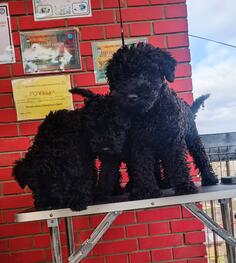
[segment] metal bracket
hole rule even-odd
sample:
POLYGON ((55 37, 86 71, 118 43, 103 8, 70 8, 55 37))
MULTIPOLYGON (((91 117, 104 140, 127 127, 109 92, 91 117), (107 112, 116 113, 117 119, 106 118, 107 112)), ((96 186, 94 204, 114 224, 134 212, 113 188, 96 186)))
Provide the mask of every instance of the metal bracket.
POLYGON ((102 221, 97 227, 91 235, 89 239, 88 239, 81 245, 79 249, 75 251, 72 255, 70 255, 68 259, 69 263, 75 263, 79 262, 88 255, 88 254, 93 248, 97 243, 113 222, 122 212, 123 211, 113 211, 115 212, 110 212, 106 215, 102 221))
POLYGON ((62 255, 61 244, 60 237, 59 224, 59 220, 57 219, 48 219, 47 222, 47 224, 50 230, 51 244, 51 248, 52 246, 53 253, 52 258, 53 256, 53 262, 60 263, 62 263, 62 255))
POLYGON ((236 246, 236 239, 229 233, 219 225, 210 218, 206 213, 201 210, 193 203, 189 203, 187 204, 182 204, 182 206, 186 208, 189 211, 196 217, 201 221, 210 229, 218 235, 223 239, 231 246, 236 246))

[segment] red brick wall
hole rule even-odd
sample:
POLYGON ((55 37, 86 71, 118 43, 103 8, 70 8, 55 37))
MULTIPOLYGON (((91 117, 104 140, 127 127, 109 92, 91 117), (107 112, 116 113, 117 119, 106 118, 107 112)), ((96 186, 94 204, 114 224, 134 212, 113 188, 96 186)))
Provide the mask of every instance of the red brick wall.
MULTIPOLYGON (((28 30, 76 26, 80 31, 80 44, 83 67, 82 71, 71 73, 72 84, 77 84, 82 87, 90 87, 103 94, 108 88, 104 85, 96 85, 93 70, 91 41, 115 38, 119 38, 120 34, 119 19, 116 0, 92 0, 93 17, 88 18, 66 19, 43 22, 34 22, 32 11, 32 0, 24 0, 9 1, 5 0, 9 3, 17 63, 9 65, 0 65, 0 210, 0 262, 6 263, 39 262, 47 262, 51 260, 48 230, 45 222, 14 224, 14 214, 32 205, 31 194, 26 190, 21 190, 11 176, 12 165, 16 159, 20 158, 29 146, 31 140, 35 134, 40 121, 27 121, 17 122, 15 109, 12 94, 11 80, 23 75, 20 47, 19 32, 28 30)), ((124 263, 166 262, 185 263, 203 263, 207 262, 205 258, 204 234, 202 231, 203 225, 193 218, 183 209, 179 206, 128 212, 120 216, 108 231, 89 256, 84 262, 89 263, 124 263)), ((171 86, 188 102, 192 101, 192 89, 189 45, 187 33, 187 17, 185 0, 126 0, 122 2, 125 33, 126 37, 134 37, 143 36, 147 37, 149 42, 160 47, 169 49, 179 62, 177 69, 177 79, 171 86)), ((75 233, 76 244, 82 242, 91 232, 103 216, 97 215, 92 217, 86 216, 74 219, 75 229, 81 231, 75 233)), ((61 235, 64 256, 66 256, 65 232, 61 235)), ((64 223, 60 224, 64 232, 64 223)))

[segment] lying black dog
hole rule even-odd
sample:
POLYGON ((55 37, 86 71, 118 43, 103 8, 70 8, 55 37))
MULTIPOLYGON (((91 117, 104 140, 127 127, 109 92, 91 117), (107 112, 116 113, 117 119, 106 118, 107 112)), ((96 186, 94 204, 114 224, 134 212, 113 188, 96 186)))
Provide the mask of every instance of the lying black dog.
POLYGON ((167 86, 166 80, 173 82, 175 78, 175 73, 176 61, 169 53, 153 46, 149 44, 141 43, 136 45, 126 46, 119 49, 113 56, 108 64, 106 73, 109 85, 116 102, 125 113, 133 116, 131 128, 128 133, 126 149, 130 149, 126 161, 131 183, 131 199, 138 199, 151 198, 160 196, 160 190, 156 182, 155 175, 155 168, 156 160, 161 160, 165 173, 169 178, 176 194, 183 194, 196 193, 197 190, 190 178, 186 160, 187 152, 189 151, 201 173, 202 185, 214 185, 218 181, 212 169, 197 131, 194 119, 194 115, 189 107, 184 101, 177 97, 176 93, 167 86))
MULTIPOLYGON (((90 98, 82 109, 73 111, 62 110, 49 114, 40 126, 33 144, 23 159, 16 162, 13 171, 14 176, 22 188, 28 185, 32 190, 36 209, 41 210, 68 207, 74 210, 79 210, 86 209, 87 205, 92 204, 94 200, 95 189, 97 180, 97 170, 94 164, 98 155, 103 162, 111 164, 115 167, 113 159, 106 153, 120 153, 124 144, 125 136, 125 130, 129 125, 129 121, 124 118, 116 117, 115 105, 111 96, 97 96, 86 90, 78 89, 75 92, 90 98)), ((101 174, 106 174, 106 165, 101 167, 101 174)), ((120 190, 119 181, 117 179, 117 187, 113 189, 118 192, 120 190)), ((119 179, 119 168, 114 173, 119 179)))

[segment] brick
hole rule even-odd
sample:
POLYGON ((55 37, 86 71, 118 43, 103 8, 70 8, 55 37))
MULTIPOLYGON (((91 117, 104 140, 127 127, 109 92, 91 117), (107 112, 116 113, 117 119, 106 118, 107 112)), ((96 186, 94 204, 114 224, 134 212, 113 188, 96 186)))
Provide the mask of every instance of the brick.
POLYGON ((143 251, 145 252, 138 252, 130 254, 129 255, 129 259, 130 261, 128 262, 133 263, 147 263, 151 262, 151 260, 150 253, 147 251, 143 251))
POLYGON ((94 70, 94 66, 93 59, 92 57, 87 57, 86 60, 86 67, 87 71, 93 71, 94 70))
MULTIPOLYGON (((121 28, 119 24, 114 24, 112 25, 107 25, 105 26, 105 30, 106 38, 110 39, 111 38, 117 38, 121 36, 121 28)), ((129 35, 129 26, 126 24, 124 24, 123 27, 124 31, 124 35, 126 39, 129 35)))
POLYGON ((7 138, 9 139, 3 138, 5 139, 0 139, 0 152, 4 152, 19 151, 23 151, 28 149, 30 145, 30 139, 28 138, 7 138))
POLYGON ((167 4, 180 3, 184 3, 187 1, 185 0, 151 0, 151 4, 167 4))
POLYGON ((14 65, 13 63, 12 69, 14 77, 15 76, 20 76, 24 75, 23 64, 21 63, 15 63, 14 65))
POLYGON ((74 74, 73 77, 74 81, 74 85, 81 87, 88 86, 96 85, 95 84, 95 78, 94 73, 82 73, 80 74, 74 74))
POLYGON ((24 192, 24 190, 20 188, 21 187, 17 184, 19 183, 13 182, 3 182, 2 185, 2 193, 5 195, 13 194, 22 193, 24 192))
POLYGON ((193 91, 192 90, 192 82, 191 78, 184 78, 182 79, 176 79, 173 83, 169 83, 169 87, 176 91, 177 92, 193 91))
POLYGON ((93 232, 93 230, 80 230, 79 233, 79 242, 82 243, 86 240, 89 239, 89 238, 93 232))
POLYGON ((74 218, 73 220, 73 224, 75 229, 82 229, 89 228, 89 217, 87 216, 81 216, 78 218, 74 218))
MULTIPOLYGON (((183 207, 182 208, 182 212, 183 218, 195 218, 193 214, 188 211, 188 210, 183 207)), ((202 210, 202 204, 198 203, 196 204, 198 208, 202 210)))
POLYGON ((11 27, 12 31, 14 31, 18 30, 18 26, 17 19, 16 17, 12 17, 11 15, 10 19, 11 23, 11 27))
POLYGON ((14 224, 0 225, 0 237, 7 237, 24 235, 28 235, 37 234, 41 232, 41 226, 39 222, 33 223, 26 223, 14 224))
POLYGON ((19 29, 22 30, 39 29, 48 28, 61 27, 65 26, 65 19, 54 20, 42 21, 34 21, 34 17, 30 15, 31 16, 23 16, 19 17, 19 29))
MULTIPOLYGON (((6 240, 0 240, 0 251, 3 252, 8 251, 9 250, 8 245, 8 241, 6 240)), ((1 259, 1 254, 0 257, 1 259)))
MULTIPOLYGON (((0 205, 1 209, 18 208, 33 206, 33 200, 31 194, 27 194, 27 195, 7 196, 0 197, 0 205)), ((1 232, 0 234, 1 236, 1 232)))
POLYGON ((10 69, 9 65, 5 64, 0 64, 0 67, 1 77, 10 77, 10 73, 11 75, 10 70, 10 69))
POLYGON ((120 225, 127 224, 125 225, 132 224, 136 223, 135 214, 135 212, 131 211, 127 212, 125 212, 121 214, 121 215, 117 217, 115 221, 114 220, 113 225, 120 225))
POLYGON ((76 26, 78 25, 82 26, 83 25, 96 25, 101 24, 114 23, 114 14, 113 10, 105 10, 101 11, 94 11, 91 17, 77 18, 72 18, 68 20, 68 24, 69 26, 76 25, 76 26))
POLYGON ((104 233, 103 240, 109 240, 124 239, 125 235, 125 231, 124 227, 111 227, 113 228, 109 228, 105 234, 104 233))
POLYGON ((26 14, 33 14, 33 2, 28 0, 27 0, 25 4, 26 6, 26 14))
POLYGON ((101 1, 99 0, 91 0, 91 5, 92 9, 100 9, 101 7, 101 1))
POLYGON ((7 180, 11 180, 12 178, 12 169, 10 168, 0 168, 0 180, 4 181, 7 180))
POLYGON ((23 61, 22 60, 21 52, 20 48, 15 48, 15 57, 17 62, 23 61))
POLYGON ((1 125, 0 126, 0 137, 9 137, 16 136, 18 135, 18 131, 17 126, 16 124, 3 124, 1 125))
POLYGON ((92 55, 92 49, 91 42, 84 42, 80 43, 80 51, 82 56, 87 56, 92 55))
POLYGON ((183 47, 187 46, 188 48, 189 44, 189 39, 187 34, 172 34, 167 36, 167 43, 169 48, 178 47, 183 47))
POLYGON ((0 79, 0 93, 7 93, 12 92, 12 88, 11 81, 10 79, 0 79))
POLYGON ((148 39, 148 43, 149 43, 157 47, 162 48, 166 48, 166 37, 164 36, 159 36, 155 35, 153 36, 149 36, 148 39))
POLYGON ((9 2, 9 11, 11 16, 14 15, 23 15, 25 14, 25 10, 24 1, 18 1, 16 2, 9 2))
POLYGON ((14 107, 13 106, 13 100, 12 95, 8 94, 2 94, 4 95, 0 95, 0 108, 14 107))
POLYGON ((170 229, 169 222, 156 222, 158 223, 153 223, 149 225, 149 229, 150 235, 157 235, 170 233, 170 229))
POLYGON ((17 46, 15 45, 19 46, 20 44, 20 36, 19 32, 12 32, 12 36, 14 45, 17 46))
POLYGON ((130 27, 130 32, 131 36, 137 36, 150 35, 151 33, 151 23, 149 22, 142 22, 144 23, 139 23, 131 24, 130 27))
POLYGON ((154 250, 151 252, 152 256, 152 261, 156 262, 165 261, 173 259, 172 253, 172 249, 170 248, 168 249, 154 250))
POLYGON ((139 224, 137 225, 138 224, 134 225, 126 226, 126 233, 127 237, 131 237, 146 236, 148 233, 148 225, 144 224, 139 224))
POLYGON ((137 244, 136 240, 132 239, 128 240, 116 241, 102 243, 98 243, 94 249, 94 251, 93 249, 94 255, 102 255, 118 253, 129 252, 136 250, 137 250, 137 244))
POLYGON ((178 97, 182 98, 182 99, 190 105, 192 104, 193 100, 193 94, 189 92, 185 92, 187 93, 178 93, 178 97))
MULTIPOLYGON (((103 1, 103 7, 105 8, 109 8, 118 7, 119 5, 118 6, 118 1, 104 0, 103 1)), ((120 1, 121 7, 124 7, 124 0, 122 0, 120 1)))
POLYGON ((140 6, 144 5, 145 6, 149 5, 149 0, 127 0, 127 5, 130 6, 140 6))
POLYGON ((18 238, 10 239, 9 242, 9 246, 11 251, 24 250, 31 249, 32 247, 32 238, 30 237, 26 237, 28 238, 22 237, 24 238, 18 238))
POLYGON ((191 244, 204 243, 206 241, 205 232, 201 231, 202 232, 198 231, 200 232, 193 232, 185 233, 184 236, 185 244, 191 244))
POLYGON ((20 135, 24 136, 31 135, 35 135, 38 131, 39 125, 42 123, 38 121, 36 122, 24 123, 20 123, 19 127, 20 133, 20 135))
MULTIPOLYGON (((122 18, 124 22, 137 21, 147 21, 152 20, 159 19, 163 18, 163 12, 162 7, 156 6, 152 7, 137 7, 125 9, 122 10, 122 18)), ((120 19, 119 15, 119 11, 117 11, 117 17, 118 23, 120 19)))
POLYGON ((175 206, 173 207, 168 207, 151 209, 137 212, 138 223, 139 222, 150 222, 159 220, 163 220, 179 218, 181 217, 181 210, 179 206, 175 206))
POLYGON ((173 57, 178 61, 176 62, 190 62, 190 50, 187 48, 179 48, 177 49, 171 49, 170 52, 173 57))
POLYGON ((0 154, 0 166, 12 166, 16 160, 18 160, 20 158, 20 154, 18 153, 14 153, 12 154, 0 154))
POLYGON ((40 250, 41 251, 33 250, 32 251, 28 251, 12 254, 10 256, 10 261, 8 262, 26 262, 35 263, 44 261, 45 262, 46 257, 44 253, 44 251, 40 250))
POLYGON ((186 32, 188 31, 187 20, 183 19, 180 19, 176 20, 168 20, 156 22, 154 22, 154 33, 157 34, 175 33, 178 32, 186 32))
POLYGON ((181 234, 173 234, 169 235, 165 235, 152 237, 143 238, 139 238, 139 243, 140 249, 150 249, 160 247, 167 247, 178 246, 183 244, 183 238, 181 234))
POLYGON ((177 248, 173 248, 173 251, 174 259, 188 258, 192 258, 196 257, 205 256, 206 254, 206 249, 205 245, 195 245, 193 246, 189 246, 177 248))
POLYGON ((107 256, 106 259, 106 263, 128 263, 128 256, 126 255, 113 255, 111 256, 107 256))
POLYGON ((104 33, 103 26, 92 26, 88 27, 82 27, 80 31, 81 31, 81 39, 84 40, 95 40, 104 39, 104 33))
POLYGON ((50 247, 50 236, 48 235, 40 235, 38 236, 34 236, 33 241, 33 246, 36 248, 45 248, 50 247))
POLYGON ((166 18, 172 18, 183 17, 187 17, 187 9, 186 5, 173 5, 169 6, 166 6, 165 9, 165 14, 166 18))
POLYGON ((191 75, 191 68, 190 64, 184 63, 179 63, 178 65, 177 63, 176 72, 176 77, 190 77, 191 75))

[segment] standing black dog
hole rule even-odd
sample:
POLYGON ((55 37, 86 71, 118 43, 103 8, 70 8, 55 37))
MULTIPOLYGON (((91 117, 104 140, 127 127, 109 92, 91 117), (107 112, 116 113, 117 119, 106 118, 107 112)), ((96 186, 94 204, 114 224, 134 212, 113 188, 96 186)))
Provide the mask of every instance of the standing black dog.
POLYGON ((202 185, 214 185, 218 181, 214 174, 198 134, 194 119, 194 115, 189 107, 184 101, 177 97, 176 93, 169 88, 165 80, 173 82, 175 78, 175 73, 176 61, 169 53, 164 51, 149 44, 140 43, 136 45, 126 46, 119 49, 108 63, 106 74, 111 91, 117 103, 123 111, 134 116, 128 136, 126 149, 130 150, 127 160, 127 165, 131 183, 131 199, 136 199, 151 198, 160 196, 160 190, 156 182, 155 175, 155 160, 160 159, 166 174, 170 179, 176 194, 186 194, 198 192, 190 178, 189 171, 186 162, 187 151, 189 151, 201 173, 202 181, 202 185))

